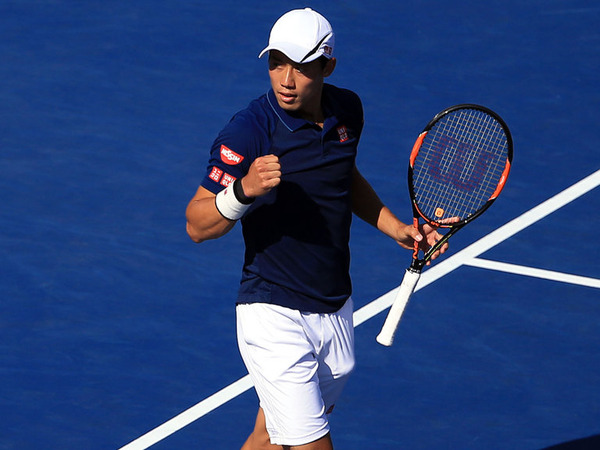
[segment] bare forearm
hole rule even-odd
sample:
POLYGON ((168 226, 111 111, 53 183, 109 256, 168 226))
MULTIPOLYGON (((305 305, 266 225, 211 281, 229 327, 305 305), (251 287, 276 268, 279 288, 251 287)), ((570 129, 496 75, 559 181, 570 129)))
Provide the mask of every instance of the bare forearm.
MULTIPOLYGON (((189 203, 186 212, 187 223, 186 228, 188 234, 193 241, 198 243, 205 240, 218 238, 229 232, 235 224, 235 220, 230 220, 225 217, 235 218, 235 215, 221 214, 217 208, 215 200, 216 195, 205 188, 200 186, 192 199, 189 203)), ((247 174, 239 180, 243 191, 243 196, 249 198, 255 198, 266 194, 280 183, 281 177, 281 168, 278 157, 274 155, 268 155, 257 158, 253 161, 247 174)), ((234 213, 241 212, 236 207, 234 213)), ((238 194, 232 193, 237 198, 238 194)), ((238 201, 242 203, 241 197, 238 201)), ((235 184, 232 189, 235 189, 235 184)))
POLYGON ((378 229, 387 235, 395 239, 398 237, 398 229, 405 227, 405 224, 398 219, 383 203, 377 194, 365 178, 361 175, 359 171, 355 168, 353 176, 353 183, 352 198, 353 212, 360 218, 378 229))
POLYGON ((355 167, 353 175, 352 200, 353 212, 360 218, 375 227, 383 233, 395 240, 402 246, 406 248, 412 248, 413 241, 419 234, 412 225, 406 224, 397 218, 390 209, 385 206, 376 193, 367 181, 355 167))
POLYGON ((214 196, 207 196, 209 197, 195 198, 190 201, 186 210, 186 217, 187 221, 186 228, 187 233, 194 242, 199 243, 206 240, 219 238, 231 230, 236 222, 227 219, 220 214, 215 205, 215 200, 214 196))
POLYGON ((380 215, 384 206, 383 204, 375 192, 366 180, 356 171, 353 178, 352 199, 352 205, 353 213, 366 222, 378 228, 378 224, 380 215))
POLYGON ((402 237, 401 235, 406 234, 405 229, 407 225, 396 217, 389 208, 383 206, 380 211, 376 225, 375 224, 376 228, 386 235, 396 240, 402 237))

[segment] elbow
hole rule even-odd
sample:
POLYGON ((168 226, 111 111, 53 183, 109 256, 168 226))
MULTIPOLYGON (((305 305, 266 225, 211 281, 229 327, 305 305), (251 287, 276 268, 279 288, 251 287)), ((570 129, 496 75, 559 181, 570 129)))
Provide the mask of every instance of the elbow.
POLYGON ((206 239, 192 227, 188 221, 186 224, 186 231, 191 240, 195 243, 200 243, 202 242, 206 239))
POLYGON ((196 243, 200 243, 209 240, 216 239, 226 234, 233 226, 236 223, 232 221, 224 226, 212 227, 199 229, 190 224, 188 221, 186 225, 186 230, 188 235, 192 241, 196 243))

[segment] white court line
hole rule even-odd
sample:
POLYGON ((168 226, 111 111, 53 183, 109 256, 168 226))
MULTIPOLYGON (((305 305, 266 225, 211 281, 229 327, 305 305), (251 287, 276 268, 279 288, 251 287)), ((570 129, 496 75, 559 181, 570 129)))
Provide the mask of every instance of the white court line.
MULTIPOLYGON (((424 271, 415 290, 419 290, 465 264, 473 265, 473 260, 483 253, 588 192, 600 185, 600 169, 589 176, 482 238, 454 255, 449 257, 424 271)), ((186 426, 251 388, 252 384, 247 374, 237 381, 226 387, 187 410, 121 448, 120 450, 144 450, 186 426)), ((396 288, 354 312, 355 327, 378 314, 390 306, 395 297, 396 288)))
POLYGON ((521 275, 579 285, 596 288, 600 288, 600 279, 586 277, 570 274, 540 269, 524 266, 505 263, 478 258, 464 262, 465 265, 487 269, 521 275))
POLYGON ((241 394, 250 389, 253 385, 249 375, 246 375, 235 382, 224 388, 166 422, 123 447, 119 450, 141 450, 146 449, 174 433, 241 394))
MULTIPOLYGON (((420 289, 435 281, 502 242, 569 203, 600 185, 600 169, 592 174, 558 194, 535 207, 487 235, 459 252, 426 270, 422 275, 416 287, 415 291, 420 289)), ((354 313, 355 327, 390 307, 393 302, 398 287, 361 308, 354 313)))

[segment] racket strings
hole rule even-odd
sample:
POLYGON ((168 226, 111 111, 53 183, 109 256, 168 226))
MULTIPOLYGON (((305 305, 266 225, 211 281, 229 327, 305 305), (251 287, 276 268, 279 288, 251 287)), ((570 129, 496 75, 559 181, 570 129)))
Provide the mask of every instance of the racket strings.
POLYGON ((484 206, 496 190, 504 172, 508 153, 508 143, 504 128, 494 117, 482 111, 473 109, 461 109, 448 114, 440 119, 428 132, 421 146, 413 167, 413 190, 418 208, 425 217, 434 221, 457 217, 464 221, 484 206))

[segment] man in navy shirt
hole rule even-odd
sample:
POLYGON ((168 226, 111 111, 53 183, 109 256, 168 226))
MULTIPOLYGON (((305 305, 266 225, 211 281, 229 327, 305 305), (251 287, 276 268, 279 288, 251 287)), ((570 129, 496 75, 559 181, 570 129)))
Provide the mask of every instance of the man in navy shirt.
POLYGON ((419 230, 400 221, 381 201, 355 166, 356 151, 363 126, 363 109, 358 95, 323 82, 335 69, 333 30, 328 21, 314 10, 307 9, 287 12, 273 25, 268 45, 259 56, 267 55, 272 89, 234 116, 214 141, 206 175, 186 211, 188 235, 196 242, 221 237, 241 219, 246 250, 236 309, 239 348, 259 396, 260 404, 255 427, 242 449, 282 448, 333 449, 327 419, 354 365, 354 353, 349 245, 350 226, 353 212, 409 250, 416 239, 425 250, 441 236, 428 225, 419 230))

